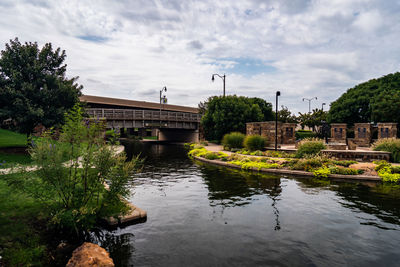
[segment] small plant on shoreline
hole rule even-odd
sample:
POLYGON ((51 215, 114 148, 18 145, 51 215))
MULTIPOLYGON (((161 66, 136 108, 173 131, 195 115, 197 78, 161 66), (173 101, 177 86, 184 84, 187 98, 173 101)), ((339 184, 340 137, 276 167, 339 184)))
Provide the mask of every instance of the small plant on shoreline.
POLYGON ((397 183, 400 181, 400 177, 399 168, 396 166, 391 166, 393 165, 383 160, 380 161, 374 161, 373 163, 377 164, 377 167, 376 165, 375 169, 378 173, 378 174, 382 179, 382 181, 387 182, 397 183))
POLYGON ((303 140, 299 142, 296 154, 296 157, 301 158, 305 157, 307 155, 315 155, 319 154, 321 150, 325 149, 326 147, 323 141, 323 140, 315 138, 309 138, 303 140))
POLYGON ((266 143, 265 138, 259 135, 249 135, 247 136, 246 136, 243 143, 245 148, 250 151, 257 151, 264 150, 266 145, 266 143))
POLYGON ((81 237, 97 227, 98 221, 103 218, 118 216, 127 212, 129 208, 122 199, 130 195, 129 186, 132 172, 138 169, 141 162, 137 158, 127 163, 124 153, 117 154, 114 148, 106 144, 103 137, 104 124, 94 121, 89 121, 83 118, 83 112, 80 106, 76 105, 66 117, 59 141, 52 140, 50 132, 46 132, 29 151, 38 168, 35 174, 27 173, 18 180, 13 180, 12 184, 43 204, 49 213, 51 225, 67 236, 76 236, 81 237))
POLYGON ((239 132, 231 132, 233 133, 225 134, 222 140, 222 144, 226 150, 228 150, 238 148, 243 148, 243 144, 245 137, 245 135, 239 132))

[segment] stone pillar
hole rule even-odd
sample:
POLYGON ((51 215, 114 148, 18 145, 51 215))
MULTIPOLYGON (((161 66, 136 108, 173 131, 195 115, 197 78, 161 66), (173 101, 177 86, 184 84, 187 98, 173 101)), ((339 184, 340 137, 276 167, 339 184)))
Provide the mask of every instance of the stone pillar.
POLYGON ((389 138, 396 138, 397 136, 397 123, 378 123, 378 139, 389 138))
MULTIPOLYGON (((285 144, 295 144, 295 129, 297 124, 295 123, 283 123, 281 129, 282 139, 282 143, 285 144)), ((278 130, 279 132, 279 129, 278 130)))
POLYGON ((355 123, 354 126, 354 138, 352 141, 358 146, 367 147, 370 145, 372 136, 372 127, 370 123, 355 123))
POLYGON ((347 124, 343 123, 332 123, 331 126, 331 135, 330 142, 346 143, 346 134, 347 124))

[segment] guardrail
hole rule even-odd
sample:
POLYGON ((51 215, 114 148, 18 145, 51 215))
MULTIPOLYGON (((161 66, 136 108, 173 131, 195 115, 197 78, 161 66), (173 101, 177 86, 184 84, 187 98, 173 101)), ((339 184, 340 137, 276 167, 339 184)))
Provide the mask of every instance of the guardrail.
POLYGON ((189 122, 200 122, 201 116, 200 114, 188 113, 182 112, 160 111, 144 110, 122 109, 113 109, 91 108, 86 109, 88 116, 91 117, 104 118, 107 120, 129 120, 152 121, 166 121, 189 122))

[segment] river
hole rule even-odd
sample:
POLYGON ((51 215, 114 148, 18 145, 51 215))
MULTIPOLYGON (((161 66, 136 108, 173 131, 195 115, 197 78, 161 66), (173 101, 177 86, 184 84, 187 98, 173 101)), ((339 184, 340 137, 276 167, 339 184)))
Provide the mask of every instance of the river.
POLYGON ((137 144, 126 147, 127 155, 141 152, 141 156, 146 158, 142 172, 135 174, 130 201, 148 212, 147 222, 129 226, 105 233, 104 240, 99 243, 108 250, 117 266, 336 266, 340 265, 363 266, 399 266, 400 262, 400 187, 325 181, 307 178, 292 178, 281 175, 262 175, 202 164, 188 159, 184 147, 175 145, 137 144))

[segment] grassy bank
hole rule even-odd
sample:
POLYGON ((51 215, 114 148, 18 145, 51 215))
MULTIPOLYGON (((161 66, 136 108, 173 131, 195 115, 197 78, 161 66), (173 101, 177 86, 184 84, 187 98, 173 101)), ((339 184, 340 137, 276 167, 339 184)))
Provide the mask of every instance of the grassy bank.
POLYGON ((27 139, 26 135, 18 133, 3 129, 0 129, 0 147, 23 147, 27 145, 27 139))
POLYGON ((11 154, 0 152, 0 169, 5 168, 9 168, 15 166, 16 164, 23 165, 30 165, 32 162, 32 160, 29 154, 11 154))
POLYGON ((6 180, 15 178, 15 175, 22 175, 20 174, 13 174, 11 175, 3 175, 0 179, 0 257, 0 266, 41 266, 46 261, 46 243, 43 238, 44 234, 45 216, 42 211, 44 210, 40 203, 20 192, 14 192, 16 190, 7 185, 6 180))

